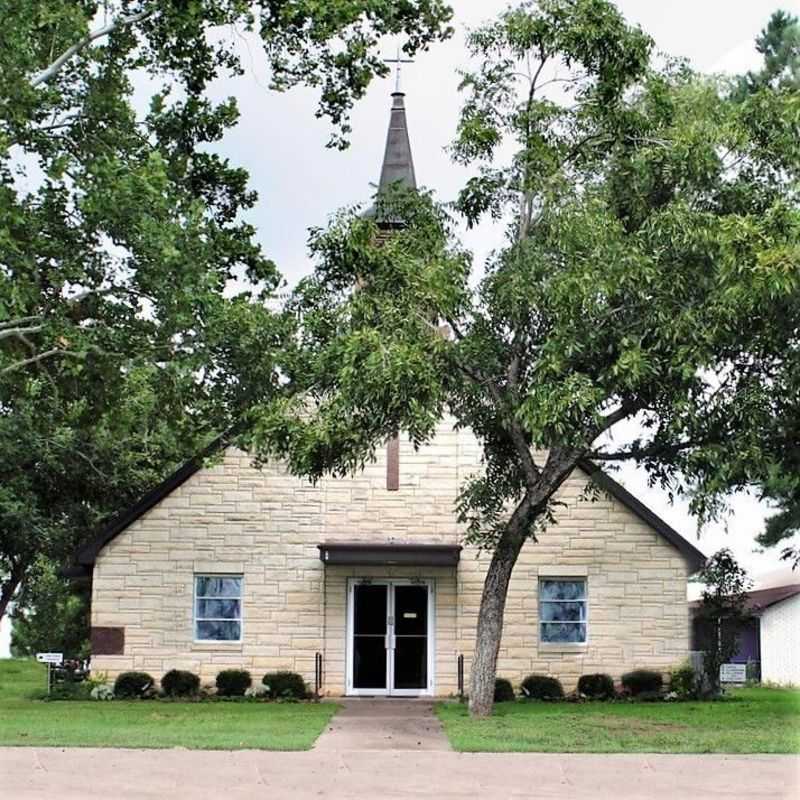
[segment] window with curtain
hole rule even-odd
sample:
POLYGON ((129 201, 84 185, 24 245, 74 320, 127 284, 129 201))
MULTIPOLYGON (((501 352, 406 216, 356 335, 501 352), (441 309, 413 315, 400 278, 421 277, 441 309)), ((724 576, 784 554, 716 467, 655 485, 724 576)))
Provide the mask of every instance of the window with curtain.
POLYGON ((194 583, 194 640, 199 641, 240 641, 242 634, 242 577, 233 575, 196 575, 194 583))
POLYGON ((587 642, 587 601, 586 580, 582 578, 549 579, 540 579, 539 588, 539 624, 540 642, 545 643, 564 643, 581 644, 587 642))

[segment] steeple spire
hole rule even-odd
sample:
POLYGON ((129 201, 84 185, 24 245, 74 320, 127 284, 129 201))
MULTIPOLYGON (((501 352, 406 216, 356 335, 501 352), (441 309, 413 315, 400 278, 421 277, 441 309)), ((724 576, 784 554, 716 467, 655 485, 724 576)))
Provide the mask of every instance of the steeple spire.
POLYGON ((382 191, 395 182, 401 181, 403 185, 409 188, 416 189, 417 187, 409 138, 404 100, 405 94, 400 91, 396 91, 391 94, 393 100, 391 109, 389 126, 379 184, 378 191, 382 191))

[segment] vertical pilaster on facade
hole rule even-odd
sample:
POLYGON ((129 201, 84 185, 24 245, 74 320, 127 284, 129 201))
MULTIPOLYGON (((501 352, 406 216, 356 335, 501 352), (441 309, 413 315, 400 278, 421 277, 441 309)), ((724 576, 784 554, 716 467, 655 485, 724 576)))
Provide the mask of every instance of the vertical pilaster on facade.
POLYGON ((400 457, 399 436, 395 435, 387 443, 386 485, 387 491, 399 491, 400 457))

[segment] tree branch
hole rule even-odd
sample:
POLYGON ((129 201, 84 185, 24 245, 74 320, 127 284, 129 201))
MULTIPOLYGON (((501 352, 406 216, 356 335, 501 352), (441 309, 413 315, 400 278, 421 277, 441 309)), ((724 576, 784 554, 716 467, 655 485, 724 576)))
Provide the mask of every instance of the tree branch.
POLYGON ((41 325, 37 325, 35 326, 23 327, 0 329, 0 340, 11 337, 21 337, 27 334, 31 334, 41 332, 45 326, 41 325))
POLYGON ((633 459, 637 460, 670 454, 677 454, 692 447, 707 444, 705 440, 691 440, 681 443, 652 445, 645 448, 635 447, 628 450, 612 452, 594 451, 587 456, 592 460, 613 461, 619 461, 633 459))
POLYGON ((601 418, 602 420, 596 431, 594 438, 607 431, 616 424, 639 410, 637 406, 630 402, 627 403, 623 402, 618 409, 609 413, 601 418))
POLYGON ((90 32, 84 37, 66 50, 47 67, 41 71, 31 79, 30 84, 33 88, 52 79, 65 65, 70 59, 98 38, 105 37, 118 28, 128 27, 153 15, 158 10, 154 5, 137 13, 126 16, 121 14, 103 27, 90 32))
POLYGON ((11 372, 42 361, 53 356, 60 354, 69 354, 68 352, 57 348, 54 348, 31 357, 16 362, 0 370, 0 376, 7 374, 11 372))
POLYGON ((39 315, 30 316, 13 319, 0 322, 0 330, 10 327, 19 327, 29 325, 38 322, 43 318, 39 315))

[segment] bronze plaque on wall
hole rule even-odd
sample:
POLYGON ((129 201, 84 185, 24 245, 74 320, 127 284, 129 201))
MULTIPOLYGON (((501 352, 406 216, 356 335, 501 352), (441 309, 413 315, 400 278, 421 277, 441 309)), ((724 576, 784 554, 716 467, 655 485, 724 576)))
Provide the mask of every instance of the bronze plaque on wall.
POLYGON ((92 655, 124 655, 124 627, 91 627, 91 645, 92 655))

